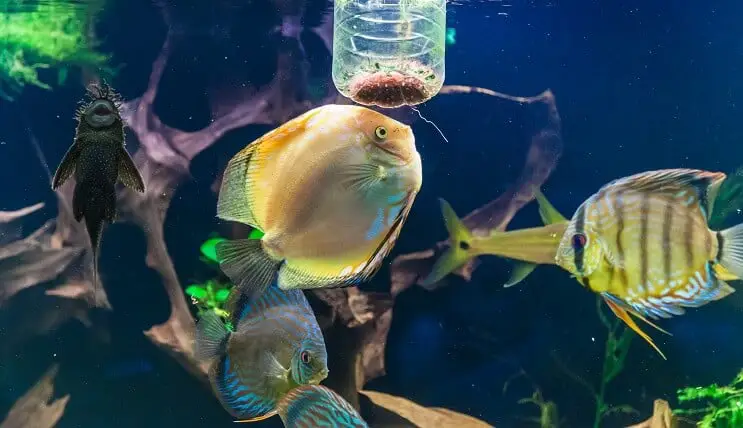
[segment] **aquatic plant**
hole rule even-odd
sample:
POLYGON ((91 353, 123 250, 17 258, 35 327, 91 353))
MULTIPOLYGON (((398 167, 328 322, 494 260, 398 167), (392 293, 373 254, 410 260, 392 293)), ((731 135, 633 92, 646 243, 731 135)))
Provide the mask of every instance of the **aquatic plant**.
MULTIPOLYGON (((201 284, 193 284, 186 287, 185 292, 191 298, 192 303, 197 307, 199 318, 207 311, 213 311, 223 318, 229 318, 229 313, 224 308, 233 286, 230 282, 221 281, 219 277, 215 277, 206 281, 201 284)), ((200 246, 201 258, 202 261, 213 266, 217 266, 218 262, 216 252, 216 245, 226 239, 218 236, 213 236, 208 239, 200 246)))
POLYGON ((704 387, 688 387, 678 390, 678 400, 682 403, 704 401, 706 405, 698 407, 673 410, 675 415, 702 417, 697 425, 702 428, 715 428, 743 426, 743 369, 732 382, 724 387, 714 384, 704 387))
POLYGON ((58 73, 57 80, 58 84, 63 83, 70 67, 94 68, 97 72, 111 74, 112 70, 106 66, 109 56, 96 51, 97 43, 90 36, 90 24, 97 13, 102 7, 105 0, 93 0, 86 2, 71 2, 63 0, 54 0, 42 2, 19 0, 5 1, 0 15, 0 97, 9 100, 21 92, 27 84, 46 89, 51 89, 49 83, 42 81, 38 72, 43 69, 56 68, 58 73))
POLYGON ((504 383, 503 392, 505 394, 512 381, 519 377, 525 377, 531 382, 533 391, 532 396, 522 398, 517 401, 518 404, 531 404, 537 406, 539 410, 539 417, 533 417, 521 418, 524 420, 536 423, 541 428, 559 428, 565 421, 560 419, 557 404, 553 401, 544 399, 543 395, 541 390, 527 373, 523 369, 510 378, 504 383))
POLYGON ((560 368, 573 380, 585 388, 592 396, 595 403, 593 428, 599 428, 606 417, 617 414, 640 414, 634 408, 627 404, 617 405, 612 405, 606 402, 607 386, 622 372, 634 333, 630 329, 626 328, 623 322, 617 318, 608 319, 604 312, 601 297, 597 297, 596 301, 598 317, 607 330, 607 336, 605 344, 604 359, 600 381, 598 389, 571 370, 553 354, 553 358, 560 368))

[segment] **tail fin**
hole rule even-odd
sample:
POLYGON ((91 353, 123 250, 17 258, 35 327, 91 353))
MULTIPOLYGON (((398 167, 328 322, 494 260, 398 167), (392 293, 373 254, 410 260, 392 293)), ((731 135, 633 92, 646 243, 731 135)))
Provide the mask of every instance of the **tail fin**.
POLYGON ((91 185, 84 182, 79 182, 75 187, 73 195, 73 211, 75 219, 79 221, 84 218, 91 245, 93 258, 93 284, 95 296, 97 299, 98 279, 98 253, 100 245, 102 230, 104 226, 104 221, 111 222, 115 220, 116 206, 116 199, 115 188, 112 186, 101 186, 91 185))
POLYGON ((273 259, 262 250, 262 240, 250 239, 235 240, 221 242, 215 247, 222 271, 233 281, 240 293, 249 298, 258 298, 273 282, 282 262, 273 259))
POLYGON ((94 298, 97 298, 98 282, 98 247, 99 249, 101 231, 103 227, 103 223, 102 221, 91 216, 86 216, 85 219, 86 226, 88 233, 90 239, 93 259, 93 278, 94 298))
POLYGON ((718 232, 718 245, 720 249, 718 256, 719 263, 728 271, 739 278, 743 278, 743 224, 739 224, 731 228, 718 232))
POLYGON ((449 248, 439 258, 435 263, 429 275, 423 280, 421 286, 428 287, 439 281, 447 275, 467 262, 473 255, 471 251, 471 243, 472 237, 470 232, 458 217, 453 209, 445 200, 440 198, 439 200, 446 227, 449 234, 449 248))
POLYGON ((210 360, 224 353, 226 349, 226 345, 229 338, 230 333, 223 322, 214 311, 206 311, 201 317, 196 327, 196 332, 195 355, 198 360, 210 360))
MULTIPOLYGON (((568 221, 547 199, 540 189, 535 187, 533 190, 535 198, 538 204, 540 217, 545 225, 550 225, 564 223, 568 221)), ((535 270, 538 265, 534 263, 520 261, 515 264, 509 279, 504 285, 505 288, 510 287, 519 283, 535 270)))

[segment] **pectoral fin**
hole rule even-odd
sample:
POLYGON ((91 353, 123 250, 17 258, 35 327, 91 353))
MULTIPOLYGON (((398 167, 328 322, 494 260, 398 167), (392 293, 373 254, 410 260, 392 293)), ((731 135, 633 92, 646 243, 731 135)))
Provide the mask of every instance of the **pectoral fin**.
POLYGON ((52 189, 55 190, 65 182, 72 174, 74 172, 82 150, 78 144, 73 144, 68 150, 61 162, 56 172, 52 181, 52 189))
POLYGON ((122 183, 127 187, 141 193, 146 189, 142 178, 132 159, 127 151, 122 147, 119 157, 118 176, 122 183))

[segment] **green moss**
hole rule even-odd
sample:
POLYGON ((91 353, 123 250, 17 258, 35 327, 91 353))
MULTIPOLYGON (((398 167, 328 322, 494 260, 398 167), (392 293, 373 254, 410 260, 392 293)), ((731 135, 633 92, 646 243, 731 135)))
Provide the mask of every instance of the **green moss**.
POLYGON ((704 387, 689 387, 678 390, 678 398, 681 403, 687 403, 691 402, 700 403, 691 408, 674 410, 674 414, 679 415, 702 417, 697 426, 702 428, 743 427, 743 371, 742 369, 735 379, 728 386, 719 386, 715 384, 704 387))
POLYGON ((54 69, 58 71, 57 81, 61 82, 66 78, 68 67, 92 67, 104 74, 111 74, 112 70, 106 66, 109 56, 96 51, 96 42, 91 40, 88 35, 89 26, 103 5, 103 0, 91 0, 87 2, 73 2, 62 0, 49 0, 42 3, 22 0, 0 0, 0 97, 10 100, 21 92, 26 85, 31 85, 46 89, 51 89, 51 85, 40 78, 39 71, 43 69, 54 69))

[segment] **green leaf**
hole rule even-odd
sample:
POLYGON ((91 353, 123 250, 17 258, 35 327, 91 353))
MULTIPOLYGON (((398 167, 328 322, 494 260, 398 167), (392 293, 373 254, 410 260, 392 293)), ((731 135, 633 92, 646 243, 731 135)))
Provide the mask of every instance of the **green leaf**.
POLYGON ((248 237, 248 239, 261 239, 264 235, 264 233, 258 229, 257 228, 253 228, 255 229, 252 229, 248 237))
POLYGON ((229 296, 231 290, 227 289, 221 289, 216 292, 215 296, 215 300, 220 303, 222 303, 226 301, 229 296))
POLYGON ((200 250, 203 255, 209 260, 213 262, 219 262, 216 253, 216 248, 217 244, 226 240, 226 239, 219 237, 214 237, 216 238, 211 238, 206 241, 201 245, 200 250))
POLYGON ((196 285, 192 285, 187 287, 185 291, 187 295, 188 295, 196 299, 203 299, 207 296, 207 292, 202 286, 196 285))

